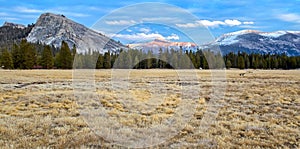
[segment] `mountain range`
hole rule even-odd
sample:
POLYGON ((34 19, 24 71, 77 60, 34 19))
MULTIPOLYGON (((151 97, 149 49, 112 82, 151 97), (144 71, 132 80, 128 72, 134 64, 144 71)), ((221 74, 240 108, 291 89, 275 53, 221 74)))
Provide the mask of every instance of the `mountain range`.
POLYGON ((218 45, 224 55, 230 52, 235 52, 239 51, 249 53, 259 53, 264 54, 262 53, 278 54, 285 53, 289 56, 295 56, 300 55, 300 31, 283 31, 269 32, 265 32, 253 30, 244 30, 225 34, 219 37, 215 40, 209 43, 200 46, 203 49, 215 49, 218 45))
POLYGON ((193 50, 193 51, 197 50, 197 46, 198 47, 195 43, 191 42, 173 42, 163 39, 158 39, 160 38, 156 39, 155 39, 152 41, 141 43, 128 44, 127 46, 130 48, 138 49, 149 50, 155 50, 160 49, 164 50, 166 49, 170 49, 181 50, 179 49, 186 50, 193 50))
POLYGON ((280 54, 285 53, 289 56, 296 56, 300 55, 300 31, 284 31, 268 32, 264 32, 253 30, 243 30, 239 31, 225 34, 208 43, 201 45, 197 45, 191 42, 173 42, 161 39, 156 39, 152 41, 148 42, 131 44, 127 45, 131 48, 144 49, 159 49, 157 48, 165 49, 167 48, 170 49, 180 50, 178 49, 186 50, 190 50, 195 51, 199 49, 209 49, 213 51, 221 50, 222 54, 227 54, 231 52, 237 53, 238 52, 245 52, 249 54, 252 53, 269 54, 267 53, 274 54, 280 54))
POLYGON ((108 50, 117 51, 120 49, 124 49, 131 48, 147 50, 163 49, 188 50, 196 51, 198 49, 212 49, 212 50, 220 48, 221 52, 224 54, 231 52, 237 53, 239 51, 249 53, 258 53, 262 54, 266 53, 277 54, 285 53, 289 56, 296 56, 300 55, 300 31, 287 31, 265 32, 253 30, 244 30, 225 34, 208 43, 201 45, 197 45, 192 42, 174 42, 161 39, 157 39, 147 42, 130 44, 126 46, 100 33, 86 27, 69 19, 63 15, 48 13, 44 13, 38 18, 36 23, 26 27, 23 25, 5 22, 3 26, 0 29, 0 37, 6 38, 15 41, 26 38, 30 42, 34 43, 39 42, 44 44, 53 45, 56 47, 60 47, 63 40, 67 42, 71 48, 74 44, 77 48, 77 51, 83 53, 89 50, 97 50, 102 53, 108 50), (9 32, 12 30, 19 32, 18 36, 9 32), (6 37, 7 36, 15 36, 11 39, 6 37))

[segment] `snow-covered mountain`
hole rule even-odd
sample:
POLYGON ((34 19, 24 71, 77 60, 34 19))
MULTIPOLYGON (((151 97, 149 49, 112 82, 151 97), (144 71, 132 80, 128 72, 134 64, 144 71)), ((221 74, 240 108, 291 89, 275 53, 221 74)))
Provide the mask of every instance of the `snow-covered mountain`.
POLYGON ((137 49, 150 50, 156 51, 160 49, 161 48, 162 50, 169 49, 180 50, 178 49, 187 50, 193 50, 193 51, 197 50, 197 46, 198 47, 195 43, 191 42, 174 42, 163 39, 155 39, 155 40, 148 42, 142 43, 128 44, 128 47, 131 48, 137 49))
POLYGON ((230 52, 238 52, 238 51, 250 53, 269 53, 273 54, 277 53, 278 54, 285 53, 290 56, 300 55, 300 31, 284 31, 268 32, 264 32, 253 30, 244 30, 225 34, 221 36, 214 41, 207 44, 202 45, 201 48, 206 49, 215 49, 218 45, 224 55, 230 52))
POLYGON ((152 49, 150 50, 161 49, 159 48, 166 49, 171 49, 178 50, 182 47, 182 50, 190 50, 195 51, 198 49, 209 49, 213 50, 220 49, 223 54, 228 54, 230 51, 235 53, 239 52, 267 54, 267 53, 276 54, 286 53, 289 56, 296 56, 300 55, 300 31, 283 31, 269 32, 265 32, 254 30, 242 30, 240 31, 225 34, 219 37, 215 40, 209 43, 202 45, 198 46, 194 43, 190 42, 173 42, 161 39, 156 39, 150 42, 130 44, 128 46, 131 48, 147 50, 152 49))
POLYGON ((78 52, 85 52, 89 50, 96 50, 102 52, 109 50, 113 51, 117 50, 121 48, 127 48, 120 43, 113 40, 80 24, 73 21, 67 18, 63 15, 54 14, 50 13, 43 13, 38 19, 34 27, 29 34, 26 39, 30 42, 39 42, 50 45, 54 45, 56 47, 60 47, 63 40, 67 42, 71 48, 75 43, 78 52), (104 49, 99 49, 100 47, 104 47, 104 49))

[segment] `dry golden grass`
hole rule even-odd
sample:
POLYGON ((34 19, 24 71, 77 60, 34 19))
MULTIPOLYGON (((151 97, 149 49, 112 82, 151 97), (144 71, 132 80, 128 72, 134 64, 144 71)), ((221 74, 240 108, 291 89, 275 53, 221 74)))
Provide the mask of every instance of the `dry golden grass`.
MULTIPOLYGON (((101 147, 118 148, 114 143, 94 133, 80 113, 86 107, 97 108, 101 105, 106 110, 109 117, 128 127, 137 128, 146 128, 158 124, 175 115, 179 106, 183 101, 180 96, 182 87, 193 85, 192 82, 182 82, 175 71, 171 70, 131 70, 129 80, 131 84, 128 90, 122 90, 121 83, 110 89, 111 70, 95 70, 95 76, 96 94, 100 99, 91 100, 86 103, 78 103, 73 93, 72 82, 72 70, 0 70, 0 148, 26 148, 49 147, 53 148, 84 147, 97 148, 101 147), (15 86, 31 82, 45 82, 41 84, 33 84, 19 88, 15 86), (151 99, 155 102, 148 104, 151 99)), ((197 75, 201 89, 199 93, 199 98, 193 102, 197 107, 191 119, 178 134, 157 146, 159 148, 197 148, 300 148, 300 70, 252 70, 250 74, 245 70, 226 70, 226 89, 225 96, 217 101, 219 108, 216 119, 204 133, 200 131, 202 117, 210 113, 207 111, 213 90, 210 70, 196 70, 197 75), (238 74, 245 73, 243 77, 238 74)), ((190 70, 181 70, 186 72, 188 79, 190 70)))

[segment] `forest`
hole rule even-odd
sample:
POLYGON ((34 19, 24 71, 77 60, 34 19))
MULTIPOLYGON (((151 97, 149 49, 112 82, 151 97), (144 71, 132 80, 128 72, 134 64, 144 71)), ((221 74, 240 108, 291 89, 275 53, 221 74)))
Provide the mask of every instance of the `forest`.
POLYGON ((168 69, 222 69, 226 67, 228 69, 232 68, 245 69, 295 69, 300 68, 300 56, 294 56, 290 57, 285 54, 262 54, 254 53, 248 54, 243 52, 231 53, 224 55, 208 50, 188 51, 169 49, 154 51, 149 50, 147 51, 134 49, 120 50, 115 52, 107 51, 107 50, 103 53, 91 50, 89 50, 85 53, 77 53, 75 44, 70 48, 66 42, 62 41, 60 49, 55 47, 38 43, 30 43, 23 39, 20 43, 16 43, 9 49, 5 48, 0 50, 0 64, 3 69, 70 69, 74 68, 81 69, 109 69, 113 68, 124 69, 154 69, 152 68, 168 69))

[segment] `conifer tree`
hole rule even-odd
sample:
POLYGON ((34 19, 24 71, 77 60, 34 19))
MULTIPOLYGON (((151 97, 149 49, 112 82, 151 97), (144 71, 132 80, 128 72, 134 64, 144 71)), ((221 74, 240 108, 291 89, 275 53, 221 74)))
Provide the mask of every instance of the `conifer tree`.
POLYGON ((4 49, 1 56, 1 67, 5 69, 12 69, 14 68, 13 61, 11 54, 11 53, 6 50, 8 49, 4 49))
POLYGON ((71 69, 72 67, 72 55, 69 47, 67 43, 63 41, 62 42, 61 47, 59 52, 57 56, 57 67, 63 69, 71 69))
POLYGON ((104 56, 101 54, 99 54, 96 65, 96 69, 100 69, 104 68, 104 64, 103 66, 104 60, 104 56))
POLYGON ((42 67, 46 69, 50 69, 53 68, 54 63, 53 59, 52 50, 51 52, 51 47, 48 45, 46 45, 43 50, 42 52, 41 63, 42 67))
POLYGON ((229 69, 231 68, 232 64, 230 60, 228 58, 226 61, 226 68, 229 69))
POLYGON ((15 46, 14 52, 14 57, 16 61, 15 66, 16 64, 16 68, 25 69, 31 69, 36 64, 37 56, 35 48, 32 44, 28 43, 25 39, 23 39, 20 44, 20 46, 15 46))
POLYGON ((19 45, 18 45, 15 43, 14 42, 12 49, 12 56, 13 60, 14 68, 20 69, 20 66, 23 62, 23 55, 20 49, 19 45))
POLYGON ((238 58, 238 68, 243 69, 245 69, 245 62, 243 56, 240 55, 238 58))
POLYGON ((105 69, 110 69, 111 67, 111 58, 110 51, 106 52, 105 52, 104 56, 104 60, 103 65, 105 69))

